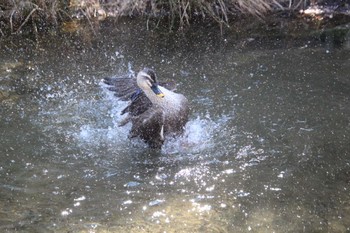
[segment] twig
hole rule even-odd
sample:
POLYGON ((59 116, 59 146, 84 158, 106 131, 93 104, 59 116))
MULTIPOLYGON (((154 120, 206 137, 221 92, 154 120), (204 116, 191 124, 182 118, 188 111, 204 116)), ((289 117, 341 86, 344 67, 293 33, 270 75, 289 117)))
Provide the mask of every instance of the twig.
POLYGON ((297 4, 293 9, 294 10, 298 9, 301 4, 302 4, 303 0, 300 0, 297 4))
POLYGON ((189 4, 189 3, 188 1, 185 7, 184 2, 183 0, 182 0, 180 4, 180 1, 178 7, 178 12, 180 20, 180 27, 182 28, 184 25, 184 20, 185 18, 188 24, 188 16, 186 10, 187 12, 187 8, 189 4))
POLYGON ((228 23, 228 17, 226 11, 227 13, 227 8, 225 4, 222 0, 220 0, 219 3, 222 14, 224 18, 224 21, 228 23))
POLYGON ((80 9, 81 11, 88 21, 92 30, 94 34, 95 36, 96 34, 96 33, 90 20, 90 18, 83 9, 80 9))
POLYGON ((24 21, 16 31, 14 34, 17 34, 21 29, 28 21, 31 16, 35 11, 39 10, 39 8, 36 8, 32 9, 32 10, 28 15, 24 21))
POLYGON ((278 6, 281 10, 285 10, 285 9, 278 1, 274 0, 273 1, 273 3, 278 6))
MULTIPOLYGON (((57 11, 64 13, 62 14, 66 15, 71 21, 72 19, 71 15, 64 10, 60 9, 57 11)), ((62 15, 61 17, 60 15, 61 19, 63 19, 62 15)))
POLYGON ((15 12, 15 10, 12 10, 10 17, 10 24, 11 34, 13 31, 13 16, 15 12))

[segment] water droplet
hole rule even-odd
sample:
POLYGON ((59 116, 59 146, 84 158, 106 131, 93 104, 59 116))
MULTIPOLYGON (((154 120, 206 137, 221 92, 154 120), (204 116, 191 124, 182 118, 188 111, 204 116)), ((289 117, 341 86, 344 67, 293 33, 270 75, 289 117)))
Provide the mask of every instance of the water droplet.
POLYGON ((135 181, 132 181, 128 182, 128 183, 123 186, 125 187, 135 187, 140 185, 140 183, 135 181))
POLYGON ((149 202, 149 206, 154 206, 159 205, 165 201, 163 200, 156 199, 156 200, 151 201, 149 202))

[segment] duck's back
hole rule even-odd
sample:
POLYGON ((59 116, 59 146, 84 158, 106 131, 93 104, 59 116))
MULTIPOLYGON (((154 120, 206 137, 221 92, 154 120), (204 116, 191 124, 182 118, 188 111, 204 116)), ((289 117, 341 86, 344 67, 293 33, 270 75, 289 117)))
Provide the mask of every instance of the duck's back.
POLYGON ((165 103, 162 106, 165 116, 165 123, 164 121, 165 129, 165 133, 166 135, 171 134, 177 135, 183 132, 185 125, 186 124, 188 120, 189 110, 189 106, 187 98, 181 94, 176 93, 169 91, 165 89, 161 89, 165 95, 164 99, 165 103))

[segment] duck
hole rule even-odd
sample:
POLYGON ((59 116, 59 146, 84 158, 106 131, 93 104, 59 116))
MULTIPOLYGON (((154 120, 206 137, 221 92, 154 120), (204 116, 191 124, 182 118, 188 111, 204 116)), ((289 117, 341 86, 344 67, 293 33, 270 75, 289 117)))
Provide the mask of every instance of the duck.
POLYGON ((149 68, 145 68, 138 72, 137 76, 130 77, 126 76, 104 78, 104 83, 108 85, 108 89, 114 92, 116 97, 122 101, 128 101, 128 105, 121 111, 121 115, 127 115, 118 125, 123 126, 131 122, 131 127, 128 138, 139 138, 147 144, 150 148, 161 149, 167 137, 175 137, 180 135, 184 132, 185 126, 188 121, 189 113, 189 100, 182 94, 175 92, 176 86, 174 82, 162 83, 158 83, 158 78, 154 70, 149 68))

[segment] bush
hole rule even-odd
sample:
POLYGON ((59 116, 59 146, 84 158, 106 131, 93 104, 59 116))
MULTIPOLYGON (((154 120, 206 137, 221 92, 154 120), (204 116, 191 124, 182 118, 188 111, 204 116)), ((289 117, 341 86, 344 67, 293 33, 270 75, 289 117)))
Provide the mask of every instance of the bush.
POLYGON ((180 28, 190 24, 191 20, 195 17, 199 17, 212 19, 221 24, 228 23, 229 17, 240 13, 249 14, 261 17, 267 12, 273 9, 290 9, 300 7, 305 4, 306 0, 293 1, 287 0, 2 0, 0 7, 0 32, 3 36, 8 33, 17 33, 21 31, 25 25, 32 25, 35 33, 39 29, 43 29, 57 25, 74 17, 83 17, 89 19, 99 16, 105 17, 108 16, 118 17, 125 16, 146 15, 152 17, 166 18, 170 20, 172 26, 176 23, 180 28), (298 2, 294 5, 287 5, 292 2, 298 2))

